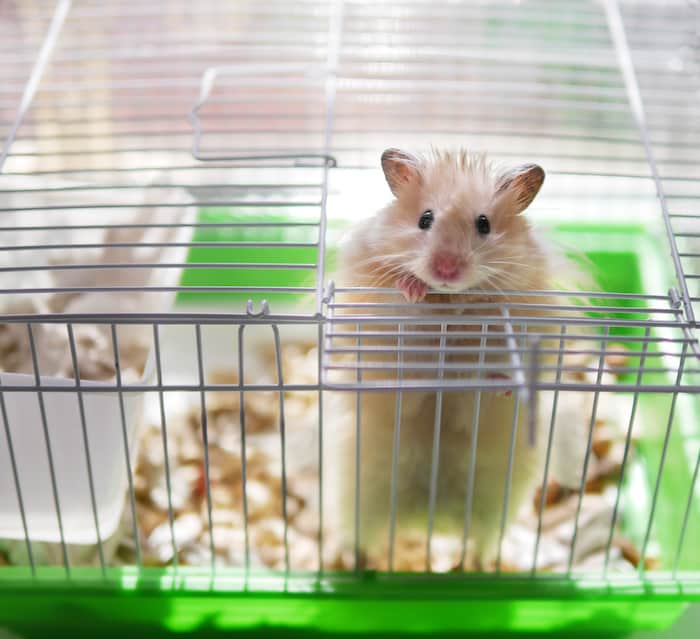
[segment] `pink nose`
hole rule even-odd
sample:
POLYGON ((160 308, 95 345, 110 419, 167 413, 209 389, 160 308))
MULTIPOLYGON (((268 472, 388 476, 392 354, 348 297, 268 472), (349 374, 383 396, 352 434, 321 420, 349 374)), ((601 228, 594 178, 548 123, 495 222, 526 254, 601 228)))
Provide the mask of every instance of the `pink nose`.
POLYGON ((450 254, 441 254, 434 257, 431 265, 434 276, 439 279, 445 281, 453 280, 458 278, 462 269, 462 264, 461 260, 458 256, 450 254))

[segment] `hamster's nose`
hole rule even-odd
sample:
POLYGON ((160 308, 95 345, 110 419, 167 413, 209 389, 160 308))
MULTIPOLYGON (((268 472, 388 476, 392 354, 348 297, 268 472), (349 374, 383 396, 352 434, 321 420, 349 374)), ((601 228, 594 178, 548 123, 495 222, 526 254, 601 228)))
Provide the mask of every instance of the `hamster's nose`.
POLYGON ((442 253, 433 257, 431 264, 431 269, 435 277, 443 281, 451 281, 456 279, 461 275, 463 263, 461 256, 448 253, 442 253))

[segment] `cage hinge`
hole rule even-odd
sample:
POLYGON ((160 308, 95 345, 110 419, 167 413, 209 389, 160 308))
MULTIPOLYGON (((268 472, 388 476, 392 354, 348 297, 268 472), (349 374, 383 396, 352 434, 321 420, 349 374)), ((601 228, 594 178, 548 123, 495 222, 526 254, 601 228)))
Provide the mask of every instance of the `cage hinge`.
POLYGON ((679 293, 675 287, 671 287, 668 291, 668 294, 671 306, 674 309, 680 309, 682 305, 682 301, 679 293))
POLYGON ((334 297, 335 293, 335 284, 334 280, 329 280, 327 286, 323 291, 322 302, 324 304, 329 304, 334 297))
POLYGON ((270 314, 270 309, 269 304, 267 300, 262 300, 259 312, 254 311, 253 300, 249 299, 246 305, 246 311, 247 315, 254 318, 265 317, 270 314))

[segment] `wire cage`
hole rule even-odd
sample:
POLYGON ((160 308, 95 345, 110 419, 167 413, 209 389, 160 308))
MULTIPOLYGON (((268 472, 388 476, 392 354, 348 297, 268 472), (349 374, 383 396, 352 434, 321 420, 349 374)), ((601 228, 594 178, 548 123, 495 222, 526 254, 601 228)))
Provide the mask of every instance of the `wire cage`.
POLYGON ((668 626, 690 601, 700 601, 700 391, 697 108, 700 7, 690 0, 659 3, 628 0, 541 2, 315 1, 159 3, 61 1, 3 4, 0 186, 2 205, 0 356, 0 625, 26 632, 104 626, 177 630, 281 628, 323 632, 403 633, 596 630, 609 633, 668 626), (506 162, 538 162, 548 171, 546 186, 528 214, 551 241, 584 255, 597 283, 587 291, 535 291, 517 302, 514 291, 467 292, 465 302, 403 303, 393 289, 344 288, 334 282, 337 239, 350 223, 360 223, 389 198, 377 167, 383 147, 449 147, 458 143, 506 162), (496 473, 487 474, 477 452, 496 402, 509 406, 496 473), (517 492, 517 457, 538 443, 538 493, 528 496, 517 519, 507 515, 517 492), (480 507, 494 516, 497 554, 489 566, 476 566, 471 536, 480 507), (428 407, 420 429, 407 417, 417 402, 428 407), (492 504, 484 498, 484 484, 499 484, 492 504), (460 427, 448 427, 447 417, 460 413, 460 427), (382 414, 380 428, 364 420, 382 414))

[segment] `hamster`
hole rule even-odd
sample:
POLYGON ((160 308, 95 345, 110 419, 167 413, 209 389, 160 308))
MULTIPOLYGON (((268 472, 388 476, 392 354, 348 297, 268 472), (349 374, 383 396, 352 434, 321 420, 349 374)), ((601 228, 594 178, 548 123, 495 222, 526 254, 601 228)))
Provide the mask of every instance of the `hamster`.
MULTIPOLYGON (((333 502, 329 508, 346 545, 356 544, 367 555, 383 557, 379 565, 386 566, 393 488, 395 492, 395 535, 420 529, 427 535, 436 416, 441 412, 433 532, 468 536, 473 568, 488 569, 495 565, 502 525, 511 523, 524 503, 533 495, 541 475, 545 435, 537 431, 533 441, 528 437, 526 405, 519 405, 515 421, 516 395, 501 391, 404 391, 401 396, 395 484, 392 475, 397 396, 394 390, 344 394, 344 411, 336 410, 329 468, 334 477, 333 502), (467 511, 473 421, 478 396, 479 414, 471 505, 467 511), (356 477, 356 406, 360 406, 360 467, 356 477), (515 430, 512 478, 507 482, 508 461, 514 423, 515 430)), ((435 151, 423 158, 397 149, 388 149, 381 155, 381 166, 395 200, 370 218, 351 229, 340 246, 337 279, 339 287, 379 287, 399 289, 400 294, 346 293, 343 300, 400 304, 402 308, 372 310, 368 312, 412 315, 457 313, 464 316, 464 326, 452 319, 448 331, 481 331, 481 319, 470 324, 469 315, 484 314, 483 308, 433 311, 433 304, 456 303, 465 305, 504 302, 504 298, 486 293, 465 295, 461 291, 520 291, 508 297, 509 302, 542 302, 543 298, 528 297, 526 292, 550 290, 553 268, 550 254, 522 214, 537 195, 546 174, 534 163, 498 173, 483 154, 435 151)), ((406 323, 405 332, 433 331, 405 348, 403 378, 435 377, 436 369, 414 370, 409 364, 439 359, 440 327, 406 323), (423 356, 409 350, 420 343, 423 356)), ((448 339, 444 363, 478 363, 477 348, 467 355, 454 355, 449 346, 479 346, 480 338, 448 339)), ((505 348, 484 357, 485 378, 509 378, 505 348)), ((396 324, 390 337, 372 343, 391 347, 387 353, 363 353, 363 363, 396 364, 396 324)), ((504 346, 503 322, 495 322, 486 329, 488 346, 504 346)), ((398 366, 385 370, 363 369, 363 380, 397 378, 398 366)), ((362 329, 387 330, 386 324, 362 329)), ((511 311, 517 328, 517 309, 511 311)), ((532 308, 519 313, 532 316, 532 308)))

